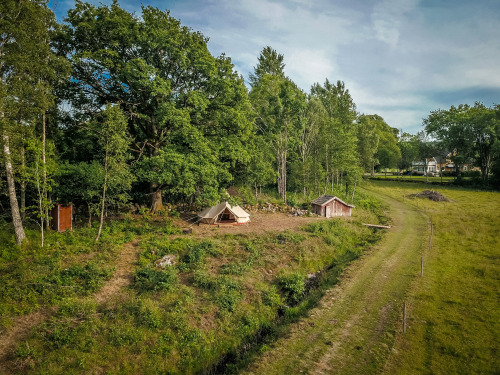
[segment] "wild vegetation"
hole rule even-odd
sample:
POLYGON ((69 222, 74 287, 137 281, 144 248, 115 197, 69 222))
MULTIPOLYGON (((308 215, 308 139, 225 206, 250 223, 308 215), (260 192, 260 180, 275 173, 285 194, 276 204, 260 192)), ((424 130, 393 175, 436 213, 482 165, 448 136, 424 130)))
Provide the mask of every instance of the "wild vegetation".
POLYGON ((216 371, 233 372, 261 349, 262 342, 278 335, 282 326, 297 319, 310 309, 325 291, 335 283, 344 267, 380 238, 375 231, 362 225, 364 221, 377 222, 384 217, 380 205, 362 193, 355 203, 360 207, 353 220, 317 220, 297 231, 268 231, 263 233, 231 234, 219 235, 215 226, 212 235, 198 237, 194 234, 183 235, 176 224, 180 220, 167 216, 145 216, 114 221, 104 227, 99 244, 94 242, 94 231, 85 227, 61 234, 50 232, 46 240, 47 247, 42 248, 33 241, 22 253, 12 242, 1 254, 1 328, 8 331, 16 322, 16 316, 44 310, 46 318, 33 328, 31 334, 17 342, 15 351, 1 360, 6 364, 1 370, 16 373, 91 373, 96 371, 153 373, 162 372, 183 374, 216 371), (101 302, 95 296, 110 279, 124 243, 133 239, 137 246, 131 284, 101 302), (166 254, 174 257, 173 265, 162 268, 157 264, 166 254))

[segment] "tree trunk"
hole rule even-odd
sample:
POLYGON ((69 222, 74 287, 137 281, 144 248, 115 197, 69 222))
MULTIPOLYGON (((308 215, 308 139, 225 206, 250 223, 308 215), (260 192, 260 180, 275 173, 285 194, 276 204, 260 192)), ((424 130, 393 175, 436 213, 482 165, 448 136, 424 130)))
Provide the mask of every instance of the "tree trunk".
POLYGON ((91 206, 92 205, 88 204, 88 208, 89 218, 88 225, 90 229, 92 226, 92 211, 91 206))
MULTIPOLYGON (((3 131, 3 144, 5 163, 8 187, 9 197, 12 215, 16 241, 20 247, 26 238, 21 218, 16 194, 14 177, 12 164, 11 163, 11 157, 9 145, 9 137, 5 129, 3 131)), ((0 113, 0 119, 3 118, 3 113, 0 113)))
POLYGON ((102 198, 101 207, 100 218, 100 222, 97 236, 95 240, 96 242, 99 240, 102 230, 104 217, 105 203, 107 186, 108 168, 108 154, 107 150, 105 155, 104 176, 104 180, 102 198))
POLYGON ((50 222, 48 202, 47 176, 46 155, 46 116, 45 111, 42 114, 42 155, 43 177, 43 183, 42 187, 43 195, 45 206, 45 226, 49 231, 50 227, 50 222))
POLYGON ((151 184, 151 192, 152 198, 150 211, 151 213, 155 213, 163 209, 162 198, 162 190, 155 184, 151 184))
MULTIPOLYGON (((24 179, 24 175, 22 179, 21 177, 20 186, 20 209, 21 219, 23 223, 25 222, 26 218, 26 182, 24 179)), ((21 147, 21 160, 22 170, 24 171, 26 170, 25 151, 24 145, 22 146, 21 147)))

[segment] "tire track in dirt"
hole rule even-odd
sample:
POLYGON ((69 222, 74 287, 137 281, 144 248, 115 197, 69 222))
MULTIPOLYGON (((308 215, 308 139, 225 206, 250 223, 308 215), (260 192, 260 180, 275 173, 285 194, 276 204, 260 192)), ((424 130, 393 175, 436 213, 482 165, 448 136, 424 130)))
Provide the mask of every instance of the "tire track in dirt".
POLYGON ((293 325, 287 337, 279 339, 272 348, 262 355, 242 374, 331 374, 335 373, 344 374, 377 373, 382 369, 393 344, 395 335, 400 329, 400 314, 406 291, 412 281, 419 273, 420 254, 425 243, 426 225, 422 213, 394 199, 376 192, 371 192, 391 207, 392 227, 377 246, 370 250, 346 269, 339 284, 326 293, 319 306, 311 311, 308 317, 293 325))
POLYGON ((136 239, 131 242, 125 244, 115 265, 116 268, 111 279, 94 295, 94 299, 97 303, 101 304, 107 301, 119 293, 120 289, 131 284, 132 280, 132 272, 134 268, 134 265, 137 260, 138 254, 137 246, 140 240, 136 239))

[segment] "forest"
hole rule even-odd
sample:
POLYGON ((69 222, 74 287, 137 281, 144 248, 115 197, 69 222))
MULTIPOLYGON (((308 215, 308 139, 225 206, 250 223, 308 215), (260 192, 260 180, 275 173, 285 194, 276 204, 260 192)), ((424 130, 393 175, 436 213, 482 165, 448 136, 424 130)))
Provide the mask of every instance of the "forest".
POLYGON ((386 170, 410 170, 412 161, 449 155, 457 167, 469 162, 480 168, 479 185, 497 189, 500 183, 500 105, 460 104, 447 109, 435 109, 423 122, 423 132, 413 135, 388 124, 378 114, 361 114, 343 81, 326 78, 323 83, 314 83, 307 93, 285 75, 285 57, 268 45, 263 48, 251 75, 245 78, 237 72, 228 55, 213 56, 207 46, 208 38, 184 25, 167 11, 147 6, 138 14, 128 13, 116 2, 109 6, 95 6, 78 0, 60 24, 45 1, 5 0, 0 4, 0 126, 2 149, 0 160, 0 221, 12 228, 19 246, 25 239, 24 226, 37 227, 43 231, 49 224, 49 211, 56 203, 73 204, 87 220, 99 219, 99 237, 105 215, 129 209, 132 204, 148 207, 151 212, 162 211, 164 203, 182 203, 200 207, 226 199, 228 187, 237 186, 252 200, 264 190, 276 192, 284 203, 292 204, 297 193, 310 198, 329 192, 353 196, 365 173, 386 170))

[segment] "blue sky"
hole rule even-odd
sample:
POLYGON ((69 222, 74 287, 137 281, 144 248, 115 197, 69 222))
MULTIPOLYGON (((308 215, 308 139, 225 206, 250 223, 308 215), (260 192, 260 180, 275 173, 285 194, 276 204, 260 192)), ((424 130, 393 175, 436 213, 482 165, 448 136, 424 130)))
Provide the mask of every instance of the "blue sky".
MULTIPOLYGON (((170 10, 173 17, 209 38, 209 48, 214 56, 223 53, 232 58, 237 71, 247 79, 262 48, 268 45, 285 55, 285 73, 306 92, 316 82, 343 80, 350 92, 360 113, 381 115, 390 126, 412 133, 422 130, 422 121, 432 110, 448 108, 453 105, 482 101, 487 107, 500 102, 500 0, 315 0, 144 0, 142 4, 170 10)), ((60 22, 74 4, 73 0, 52 0, 50 4, 60 22)), ((122 0, 119 4, 126 10, 140 15, 140 1, 122 0)), ((95 4, 110 4, 111 0, 90 0, 95 4)))

